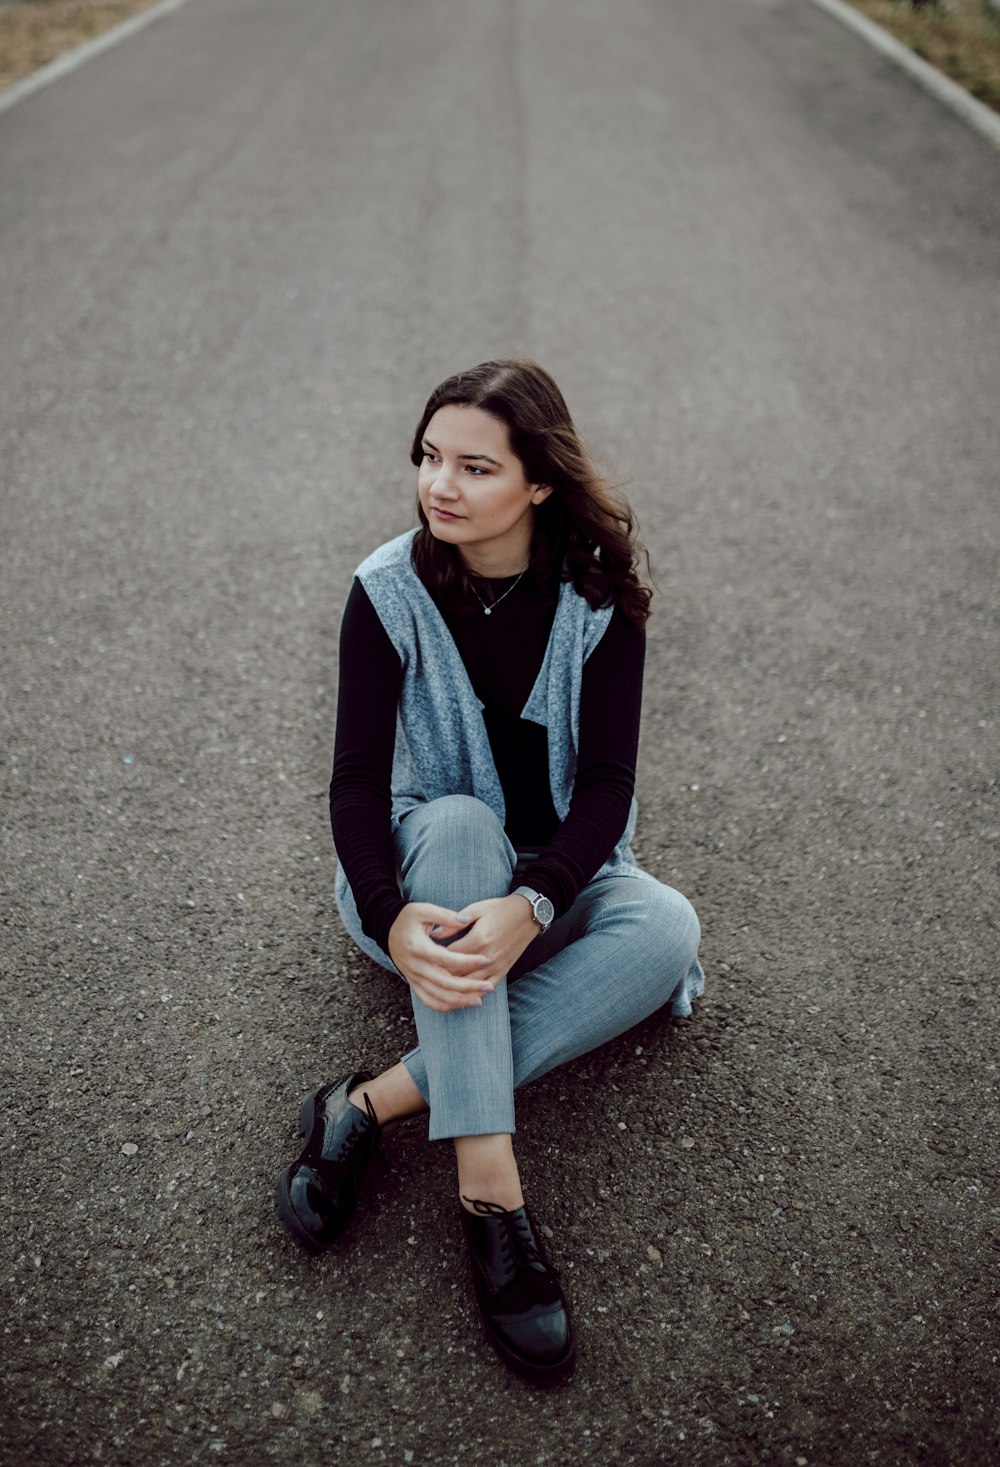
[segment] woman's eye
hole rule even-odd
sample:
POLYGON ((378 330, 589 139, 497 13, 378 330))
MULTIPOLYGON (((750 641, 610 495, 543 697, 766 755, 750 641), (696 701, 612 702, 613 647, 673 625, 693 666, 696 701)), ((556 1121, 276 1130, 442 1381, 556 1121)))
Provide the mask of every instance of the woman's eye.
POLYGON ((425 450, 423 454, 424 460, 428 462, 437 462, 437 456, 425 450))
POLYGON ((466 465, 468 472, 475 476, 485 476, 488 474, 488 470, 479 465, 466 465))

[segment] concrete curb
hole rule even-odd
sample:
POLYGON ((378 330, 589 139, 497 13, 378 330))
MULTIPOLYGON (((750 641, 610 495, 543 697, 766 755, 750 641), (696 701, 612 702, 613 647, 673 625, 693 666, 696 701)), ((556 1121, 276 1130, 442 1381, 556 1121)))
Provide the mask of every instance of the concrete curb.
POLYGON ((159 4, 109 29, 93 39, 78 46, 38 69, 0 93, 0 115, 44 87, 75 70, 93 57, 111 48, 150 24, 187 4, 189 0, 162 0, 159 4))
POLYGON ((811 0, 812 4, 822 9, 861 36, 873 47, 909 73, 914 79, 996 147, 1000 150, 1000 116, 894 38, 891 34, 843 0, 811 0))

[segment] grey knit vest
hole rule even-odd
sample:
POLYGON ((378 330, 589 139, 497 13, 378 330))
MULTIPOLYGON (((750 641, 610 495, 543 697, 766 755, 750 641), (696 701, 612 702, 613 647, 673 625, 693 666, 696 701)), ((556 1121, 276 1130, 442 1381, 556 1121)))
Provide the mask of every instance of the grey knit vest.
MULTIPOLYGON (((466 794, 481 800, 504 822, 505 802, 478 700, 448 627, 413 567, 410 551, 416 531, 410 531, 380 547, 355 571, 400 659, 403 671, 392 775, 392 829, 417 804, 452 794, 466 794)), ((595 609, 568 583, 563 583, 543 662, 521 717, 547 728, 550 791, 557 816, 562 821, 568 813, 576 774, 581 683, 584 664, 605 632, 613 613, 610 607, 595 609)), ((346 928, 362 950, 384 966, 392 966, 377 945, 364 933, 343 868, 338 869, 334 895, 346 928)), ((630 845, 638 810, 634 798, 625 830, 598 875, 647 875, 636 867, 630 845)))

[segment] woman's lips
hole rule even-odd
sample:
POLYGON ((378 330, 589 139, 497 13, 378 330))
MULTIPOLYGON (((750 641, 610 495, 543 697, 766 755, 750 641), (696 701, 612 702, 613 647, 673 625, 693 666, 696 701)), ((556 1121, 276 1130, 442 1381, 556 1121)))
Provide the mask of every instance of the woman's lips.
POLYGON ((436 506, 431 506, 431 512, 437 518, 447 521, 454 521, 462 517, 452 512, 440 508, 436 506))

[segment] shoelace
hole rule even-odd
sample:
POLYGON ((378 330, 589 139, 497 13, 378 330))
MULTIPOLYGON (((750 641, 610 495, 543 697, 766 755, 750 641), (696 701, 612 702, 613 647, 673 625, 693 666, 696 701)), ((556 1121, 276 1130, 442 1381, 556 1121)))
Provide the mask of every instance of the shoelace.
MULTIPOLYGON (((374 1136, 372 1142, 372 1149, 380 1164, 384 1175, 389 1175, 389 1165, 381 1145, 382 1135, 382 1128, 368 1093, 364 1091, 365 1110, 374 1130, 374 1136)), ((374 1215, 376 1210, 372 1177, 369 1171, 366 1189, 370 1214, 374 1215)))
POLYGON ((506 1224, 499 1233, 504 1266, 512 1279, 516 1276, 518 1260, 530 1267, 537 1267, 551 1273, 558 1273, 542 1256, 525 1213, 520 1209, 509 1210, 494 1202, 465 1198, 477 1214, 506 1220, 506 1224))
MULTIPOLYGON (((359 1174, 365 1165, 366 1157, 361 1143, 370 1135, 368 1128, 360 1128, 353 1131, 344 1144, 340 1160, 349 1173, 353 1185, 360 1195, 361 1188, 359 1174)), ((389 1166, 381 1145, 382 1129, 368 1092, 364 1090, 363 1095, 367 1118, 374 1129, 374 1135, 370 1143, 372 1151, 379 1161, 384 1173, 388 1174, 389 1166)), ((374 1215, 376 1211, 372 1178, 369 1172, 365 1189, 370 1213, 374 1215)))

